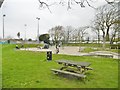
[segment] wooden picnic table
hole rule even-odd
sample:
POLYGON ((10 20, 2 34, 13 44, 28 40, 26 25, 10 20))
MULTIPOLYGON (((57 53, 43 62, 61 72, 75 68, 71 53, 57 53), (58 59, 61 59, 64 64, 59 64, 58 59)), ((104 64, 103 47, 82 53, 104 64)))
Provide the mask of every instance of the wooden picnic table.
POLYGON ((57 60, 55 61, 59 64, 60 64, 64 65, 59 69, 50 69, 55 73, 53 74, 57 74, 62 75, 60 74, 65 75, 69 77, 69 75, 72 76, 79 78, 85 78, 86 77, 85 72, 87 70, 92 70, 92 68, 88 67, 92 64, 88 62, 79 62, 68 60, 57 60), (77 68, 77 72, 76 70, 69 70, 68 66, 69 67, 73 67, 77 68))
POLYGON ((92 64, 88 62, 80 62, 68 60, 57 60, 56 62, 59 64, 63 64, 63 66, 59 69, 61 70, 66 69, 68 67, 75 67, 82 73, 83 73, 87 70, 92 70, 92 68, 88 67, 92 64))

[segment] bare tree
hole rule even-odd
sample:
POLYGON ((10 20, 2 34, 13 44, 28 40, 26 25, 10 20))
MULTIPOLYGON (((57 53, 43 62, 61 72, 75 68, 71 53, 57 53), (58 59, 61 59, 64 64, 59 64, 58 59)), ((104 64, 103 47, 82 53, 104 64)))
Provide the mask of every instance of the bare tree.
POLYGON ((106 32, 105 31, 106 34, 106 41, 109 41, 109 33, 111 27, 113 27, 111 26, 115 24, 118 18, 117 11, 117 7, 110 7, 109 5, 105 5, 97 9, 97 18, 98 16, 100 20, 101 18, 104 23, 104 25, 106 32))
POLYGON ((72 37, 71 38, 73 42, 77 43, 78 41, 78 34, 77 36, 78 32, 77 29, 74 29, 72 33, 71 32, 72 37))
POLYGON ((109 37, 109 33, 111 29, 114 24, 118 23, 118 13, 117 15, 118 12, 117 7, 110 7, 109 5, 105 5, 100 7, 97 9, 97 11, 94 22, 94 28, 97 30, 101 30, 103 34, 102 33, 103 37, 103 48, 105 48, 105 43, 107 40, 108 42, 110 38, 109 37))
POLYGON ((87 34, 86 30, 90 27, 88 26, 82 26, 84 27, 79 27, 77 30, 78 36, 77 34, 78 38, 79 43, 83 41, 84 36, 87 34))
POLYGON ((59 4, 63 6, 67 5, 65 6, 67 6, 67 10, 71 9, 73 5, 77 4, 78 5, 83 8, 84 6, 85 8, 85 4, 86 4, 91 7, 94 8, 90 3, 94 1, 90 0, 60 0, 56 2, 57 1, 43 0, 38 0, 40 4, 40 6, 39 4, 40 8, 47 8, 51 13, 50 6, 52 5, 59 4), (50 2, 51 2, 51 3, 50 4, 50 2))
POLYGON ((65 40, 68 44, 69 43, 71 35, 74 29, 72 26, 67 26, 65 29, 65 40))
MULTIPOLYGON (((98 29, 102 31, 103 43, 103 49, 105 49, 105 41, 106 43, 105 34, 105 25, 104 27, 105 23, 104 18, 103 16, 99 17, 99 12, 95 17, 94 24, 95 22, 95 30, 97 25, 99 28, 98 29)), ((100 13, 100 15, 101 15, 101 14, 100 13)))
MULTIPOLYGON (((93 23, 93 25, 89 27, 93 30, 91 31, 94 31, 97 35, 98 44, 100 41, 100 27, 97 25, 99 24, 93 23)), ((94 22, 94 21, 93 20, 93 22, 94 22)))
POLYGON ((111 35, 110 44, 114 44, 113 43, 115 40, 116 37, 118 40, 119 36, 118 33, 119 35, 119 31, 120 29, 119 24, 114 24, 113 28, 112 29, 111 35))
POLYGON ((49 30, 50 38, 51 36, 52 40, 56 45, 63 39, 64 35, 64 27, 62 26, 56 26, 52 28, 49 30))
MULTIPOLYGON (((65 6, 67 6, 67 10, 71 9, 73 5, 78 5, 82 8, 86 7, 87 6, 91 7, 95 9, 97 9, 92 5, 90 4, 96 2, 96 0, 60 0, 56 2, 57 1, 45 0, 38 0, 40 5, 39 4, 40 8, 44 9, 42 8, 47 8, 51 13, 50 6, 53 5, 54 5, 58 3, 59 4, 63 6, 67 5, 65 6), (48 3, 51 2, 53 3, 48 3)), ((114 1, 109 0, 105 0, 108 4, 112 5, 118 0, 112 0, 114 1)))

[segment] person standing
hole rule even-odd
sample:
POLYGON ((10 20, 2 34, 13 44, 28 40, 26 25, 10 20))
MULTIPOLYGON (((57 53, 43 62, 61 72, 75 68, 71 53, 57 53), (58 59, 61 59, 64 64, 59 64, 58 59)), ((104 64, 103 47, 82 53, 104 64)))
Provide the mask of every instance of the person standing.
POLYGON ((60 53, 59 52, 59 48, 56 48, 56 54, 60 53))

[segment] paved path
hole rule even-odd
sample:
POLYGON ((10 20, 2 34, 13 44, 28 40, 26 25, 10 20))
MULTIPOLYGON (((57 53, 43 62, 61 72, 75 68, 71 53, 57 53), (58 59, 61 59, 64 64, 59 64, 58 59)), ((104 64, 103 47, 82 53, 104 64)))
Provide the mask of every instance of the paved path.
MULTIPOLYGON (((111 52, 107 51, 98 51, 87 53, 83 53, 79 52, 79 47, 75 46, 67 46, 65 47, 60 47, 59 50, 59 54, 71 55, 78 56, 105 56, 112 57, 116 59, 120 58, 120 54, 119 56, 118 53, 111 52)), ((52 54, 56 54, 56 48, 53 46, 48 49, 44 49, 34 48, 27 48, 26 50, 33 51, 38 51, 42 52, 51 51, 54 53, 52 54)), ((85 47, 81 47, 81 50, 85 49, 83 48, 85 47)), ((24 48, 20 50, 25 50, 24 48)))
MULTIPOLYGON (((59 50, 59 54, 74 55, 78 55, 77 56, 79 55, 83 55, 88 53, 80 53, 79 51, 79 47, 73 46, 68 46, 66 47, 60 47, 59 50)), ((52 53, 56 53, 56 48, 54 47, 50 47, 50 49, 54 52, 52 53)))
MULTIPOLYGON (((59 54, 73 55, 78 56, 98 56, 111 57, 115 59, 119 59, 120 57, 120 55, 117 53, 112 52, 108 51, 96 51, 88 53, 83 53, 79 52, 79 47, 73 46, 68 46, 63 48, 61 47, 58 49, 60 50, 59 54)), ((54 54, 56 51, 55 47, 50 47, 50 48, 53 52, 54 54)), ((83 48, 85 47, 81 47, 81 50, 85 49, 83 48)))

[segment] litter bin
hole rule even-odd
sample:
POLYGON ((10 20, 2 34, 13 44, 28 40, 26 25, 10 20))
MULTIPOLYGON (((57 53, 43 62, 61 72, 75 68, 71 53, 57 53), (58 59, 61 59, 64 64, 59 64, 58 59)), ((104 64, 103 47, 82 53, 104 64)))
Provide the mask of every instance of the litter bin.
POLYGON ((47 51, 47 60, 52 60, 52 51, 47 51))

